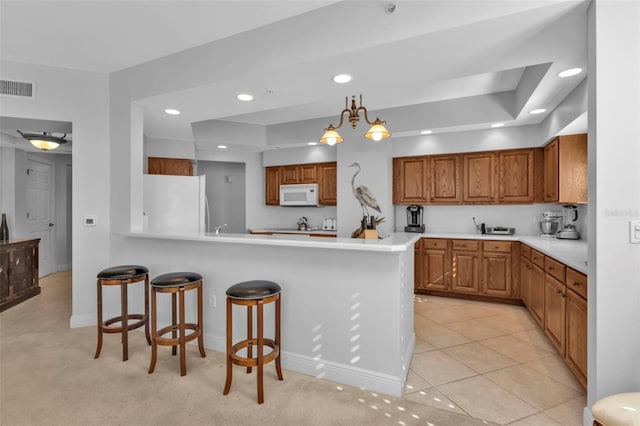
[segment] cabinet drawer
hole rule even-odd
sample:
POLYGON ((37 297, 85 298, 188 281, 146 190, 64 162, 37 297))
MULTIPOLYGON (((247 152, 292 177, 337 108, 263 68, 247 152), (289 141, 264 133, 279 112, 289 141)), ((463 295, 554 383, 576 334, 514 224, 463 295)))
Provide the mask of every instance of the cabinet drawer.
POLYGON ((512 249, 512 242, 498 241, 485 241, 483 244, 483 251, 494 252, 511 253, 512 249))
POLYGON ((423 248, 426 249, 439 249, 446 250, 447 248, 447 241, 449 240, 443 239, 433 239, 427 238, 429 239, 422 239, 423 243, 423 248))
POLYGON ((520 255, 525 258, 527 259, 531 259, 531 255, 532 249, 528 246, 524 244, 521 244, 520 247, 520 255))
POLYGON ((584 298, 587 299, 587 276, 570 268, 566 268, 566 283, 567 287, 571 289, 584 298))
POLYGON ((539 267, 544 269, 544 260, 545 256, 541 253, 533 249, 531 251, 531 261, 539 267))
POLYGON ((452 246, 453 250, 458 250, 477 251, 479 248, 479 242, 475 240, 453 240, 452 242, 452 246))
POLYGON ((549 257, 545 257, 544 264, 544 268, 546 272, 554 277, 559 281, 563 283, 565 282, 565 265, 549 257))

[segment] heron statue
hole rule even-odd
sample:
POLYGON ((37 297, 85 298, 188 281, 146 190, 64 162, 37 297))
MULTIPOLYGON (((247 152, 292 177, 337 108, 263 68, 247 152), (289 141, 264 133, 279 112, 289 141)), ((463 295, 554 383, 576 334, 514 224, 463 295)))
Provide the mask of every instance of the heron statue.
POLYGON ((362 185, 355 186, 355 180, 356 176, 360 173, 361 168, 359 163, 355 162, 348 166, 351 167, 356 167, 357 169, 353 176, 351 180, 352 191, 355 197, 360 204, 363 212, 363 217, 369 217, 369 212, 368 207, 382 214, 380 207, 377 202, 373 195, 366 186, 362 185))

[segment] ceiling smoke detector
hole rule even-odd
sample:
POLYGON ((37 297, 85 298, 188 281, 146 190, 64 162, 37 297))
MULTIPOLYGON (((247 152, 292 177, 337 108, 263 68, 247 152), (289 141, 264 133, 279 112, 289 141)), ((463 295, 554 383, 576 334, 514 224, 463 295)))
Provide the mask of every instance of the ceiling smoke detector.
POLYGON ((393 14, 396 10, 396 4, 394 3, 388 3, 385 7, 385 12, 388 16, 389 15, 393 14))

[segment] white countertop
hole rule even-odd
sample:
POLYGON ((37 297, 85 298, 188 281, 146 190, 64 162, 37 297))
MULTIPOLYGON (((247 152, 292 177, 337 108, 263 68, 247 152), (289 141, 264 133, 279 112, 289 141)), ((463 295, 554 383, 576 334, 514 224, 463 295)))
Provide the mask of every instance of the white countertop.
POLYGON ((582 273, 587 274, 587 242, 582 240, 567 240, 548 237, 542 237, 535 235, 496 235, 469 233, 440 232, 427 232, 420 234, 415 234, 425 238, 469 239, 486 240, 519 241, 561 262, 582 273))
POLYGON ((274 235, 265 235, 230 233, 194 233, 168 234, 124 232, 117 235, 137 238, 174 240, 219 243, 227 243, 274 246, 318 248, 324 249, 392 253, 402 252, 413 249, 414 244, 423 234, 399 233, 392 233, 389 237, 379 240, 343 238, 313 238, 307 235, 284 234, 274 235))

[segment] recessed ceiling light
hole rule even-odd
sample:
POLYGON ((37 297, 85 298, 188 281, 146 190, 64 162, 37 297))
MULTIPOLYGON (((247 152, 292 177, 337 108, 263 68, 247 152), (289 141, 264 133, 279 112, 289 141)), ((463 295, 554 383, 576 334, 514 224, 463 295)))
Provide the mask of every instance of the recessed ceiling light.
POLYGON ((431 134, 434 132, 431 130, 424 130, 420 132, 421 134, 426 135, 431 134))
POLYGON ((217 148, 224 149, 226 149, 229 148, 225 145, 217 145, 217 148))
POLYGON ((333 77, 333 81, 336 83, 342 84, 350 82, 352 79, 352 77, 350 75, 346 74, 338 74, 333 77))
POLYGON ((238 94, 237 97, 238 100, 245 101, 251 101, 253 100, 253 96, 249 94, 238 94))
POLYGON ((307 145, 314 146, 318 144, 319 143, 312 141, 307 143, 309 144, 307 145))
POLYGON ((559 73, 558 74, 559 77, 564 78, 576 75, 581 73, 583 69, 579 68, 572 68, 563 71, 559 73))
POLYGON ((176 109, 165 109, 165 113, 171 115, 179 115, 180 113, 180 111, 176 109))
POLYGON ((547 111, 546 110, 545 108, 540 108, 538 109, 534 109, 530 111, 530 114, 541 114, 547 111))
POLYGON ((495 123, 491 125, 492 128, 496 128, 503 127, 504 125, 504 123, 495 123))

